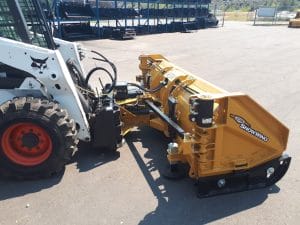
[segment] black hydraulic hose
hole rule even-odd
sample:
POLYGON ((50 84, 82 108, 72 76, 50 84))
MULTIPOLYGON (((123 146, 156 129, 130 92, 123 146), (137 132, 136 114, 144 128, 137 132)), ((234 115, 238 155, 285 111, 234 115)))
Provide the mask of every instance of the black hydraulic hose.
POLYGON ((114 77, 116 81, 117 79, 117 69, 115 65, 115 64, 108 60, 105 56, 100 53, 96 51, 92 50, 91 52, 101 57, 103 59, 95 58, 92 59, 96 60, 108 63, 114 72, 115 77, 114 77))
POLYGON ((158 91, 162 88, 168 84, 168 80, 167 79, 165 80, 156 87, 152 89, 147 89, 137 84, 133 83, 128 83, 129 86, 133 86, 138 88, 145 92, 152 93, 154 93, 158 91))
POLYGON ((105 61, 109 62, 109 61, 105 56, 98 52, 94 50, 91 51, 91 52, 99 56, 105 60, 105 61))
POLYGON ((72 75, 76 76, 78 83, 79 86, 87 88, 88 87, 85 83, 85 81, 81 72, 77 65, 75 63, 73 59, 70 59, 67 61, 67 65, 70 71, 75 70, 75 72, 72 72, 72 75))
MULTIPOLYGON (((111 88, 110 86, 109 90, 106 90, 106 93, 110 93, 115 87, 117 82, 117 69, 114 63, 110 62, 105 56, 100 53, 96 51, 92 50, 91 52, 97 55, 102 58, 94 58, 92 59, 107 63, 112 68, 114 75, 114 76, 107 70, 101 67, 96 67, 96 68, 91 70, 89 74, 91 73, 91 75, 90 76, 92 76, 93 72, 97 71, 98 70, 102 70, 106 72, 110 77, 112 81, 111 88), (100 69, 95 69, 98 68, 100 69)), ((89 76, 88 76, 87 77, 86 82, 87 84, 90 78, 89 76)))
MULTIPOLYGON (((106 72, 106 73, 110 78, 112 82, 113 85, 114 81, 114 78, 110 72, 106 69, 102 67, 96 67, 94 68, 88 73, 85 81, 85 84, 87 87, 91 78, 94 74, 95 72, 100 70, 106 72)), ((112 84, 108 90, 104 90, 106 94, 110 93, 113 89, 114 87, 112 84)))
POLYGON ((108 63, 111 67, 113 70, 116 76, 117 74, 117 69, 115 65, 115 64, 108 60, 105 56, 100 53, 96 51, 92 50, 91 52, 101 57, 103 59, 95 58, 95 57, 92 59, 108 63))

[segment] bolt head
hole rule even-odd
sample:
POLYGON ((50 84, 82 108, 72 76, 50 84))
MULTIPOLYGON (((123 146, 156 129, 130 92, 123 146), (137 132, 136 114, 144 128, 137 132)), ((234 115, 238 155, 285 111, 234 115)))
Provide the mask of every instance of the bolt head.
POLYGON ((273 173, 274 175, 275 170, 274 167, 269 167, 267 170, 267 178, 269 178, 273 173))
POLYGON ((168 147, 167 152, 170 154, 177 154, 178 152, 178 144, 174 142, 172 142, 168 144, 168 147))
POLYGON ((226 184, 226 180, 224 179, 219 179, 217 183, 217 185, 219 188, 223 188, 226 184))

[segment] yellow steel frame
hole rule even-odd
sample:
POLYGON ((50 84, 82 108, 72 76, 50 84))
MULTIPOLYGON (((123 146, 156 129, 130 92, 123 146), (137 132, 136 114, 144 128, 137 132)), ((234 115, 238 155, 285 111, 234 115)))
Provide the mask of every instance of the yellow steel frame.
POLYGON ((178 151, 173 151, 168 153, 168 159, 171 164, 181 162, 189 164, 190 168, 189 175, 193 178, 198 178, 223 174, 231 173, 235 171, 250 169, 273 159, 280 157, 286 148, 287 144, 289 129, 280 122, 255 101, 245 94, 239 93, 230 93, 202 79, 195 76, 171 63, 161 55, 144 55, 140 57, 140 68, 143 74, 137 78, 148 88, 154 88, 167 78, 169 83, 157 92, 152 94, 146 94, 136 99, 127 100, 119 103, 121 106, 122 121, 124 122, 123 133, 126 134, 132 127, 144 125, 150 126, 163 132, 167 136, 169 136, 168 124, 158 117, 152 114, 139 116, 131 113, 124 106, 131 104, 143 103, 144 99, 150 99, 161 104, 161 109, 166 115, 169 112, 168 99, 171 95, 177 101, 175 113, 178 125, 182 127, 186 133, 183 138, 176 136, 175 141, 178 145, 178 151), (213 121, 211 127, 201 127, 191 120, 189 116, 192 109, 190 103, 191 99, 206 99, 213 100, 213 121))

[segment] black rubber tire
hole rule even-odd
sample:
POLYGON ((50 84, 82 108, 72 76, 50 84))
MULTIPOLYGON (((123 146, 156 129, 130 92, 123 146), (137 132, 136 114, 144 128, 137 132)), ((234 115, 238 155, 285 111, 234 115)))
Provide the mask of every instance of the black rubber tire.
POLYGON ((64 169, 66 164, 71 158, 77 148, 77 134, 75 122, 69 116, 66 110, 60 108, 60 104, 43 99, 28 97, 19 97, 0 105, 0 175, 7 177, 21 179, 36 179, 49 177, 56 174, 64 169), (19 164, 17 164, 10 160, 3 151, 3 147, 1 143, 3 136, 3 134, 8 127, 19 122, 30 122, 38 125, 46 130, 52 142, 52 151, 48 158, 40 164, 33 166, 26 166, 19 164))

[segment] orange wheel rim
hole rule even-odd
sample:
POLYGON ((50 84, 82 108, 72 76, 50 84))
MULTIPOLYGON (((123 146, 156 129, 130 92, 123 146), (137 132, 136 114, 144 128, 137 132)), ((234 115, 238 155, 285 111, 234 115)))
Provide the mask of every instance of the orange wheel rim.
POLYGON ((1 143, 4 154, 12 161, 17 164, 25 166, 34 166, 42 163, 47 160, 50 155, 52 151, 52 142, 50 137, 48 133, 45 129, 40 126, 33 123, 27 122, 23 122, 11 125, 3 132, 1 143))

